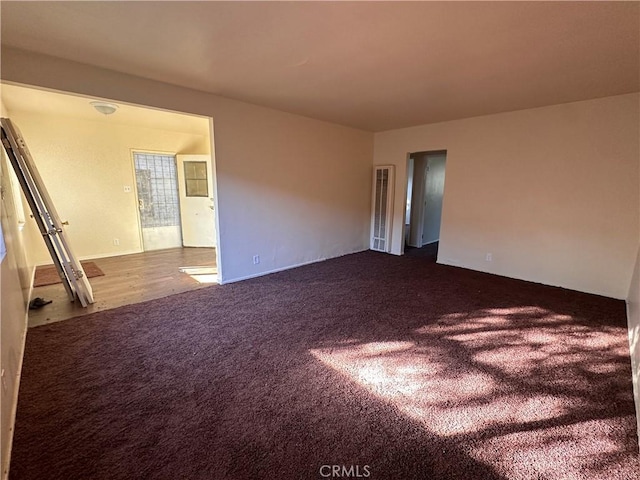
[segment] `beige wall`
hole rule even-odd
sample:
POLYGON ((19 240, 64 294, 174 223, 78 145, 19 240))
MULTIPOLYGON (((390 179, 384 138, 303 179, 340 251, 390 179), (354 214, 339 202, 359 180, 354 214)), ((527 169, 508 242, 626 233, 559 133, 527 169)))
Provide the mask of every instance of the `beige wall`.
POLYGON ((372 148, 372 135, 343 127, 252 106, 240 104, 222 114, 214 117, 221 248, 225 280, 229 281, 367 249, 370 217, 370 187, 372 148), (252 256, 258 254, 261 259, 260 265, 252 265, 252 256))
MULTIPOLYGON (((0 340, 0 361, 3 374, 0 392, 1 420, 0 418, 1 473, 3 479, 6 475, 8 466, 22 360, 27 321, 27 303, 32 282, 33 266, 27 257, 25 245, 29 240, 27 231, 20 228, 19 222, 23 217, 20 211, 21 206, 14 203, 14 195, 20 198, 21 193, 13 190, 14 184, 10 181, 11 167, 4 153, 4 149, 0 149, 0 180, 4 194, 2 200, 0 213, 2 230, 7 249, 7 253, 0 265, 0 321, 1 325, 0 340)), ((0 104, 1 114, 3 118, 8 115, 4 105, 0 104)))
MULTIPOLYGON (((67 232, 75 253, 81 259, 125 254, 143 251, 140 237, 132 151, 159 151, 177 154, 208 154, 210 150, 209 138, 201 135, 169 131, 98 121, 94 121, 29 112, 12 111, 12 119, 20 129, 61 219, 69 221, 67 232), (124 193, 124 186, 132 187, 131 193, 124 193), (120 245, 113 245, 116 237, 120 245)), ((43 241, 34 234, 35 241, 29 245, 29 252, 36 264, 50 264, 51 259, 43 241)), ((29 218, 27 229, 37 232, 36 222, 29 218)))
POLYGON ((215 196, 218 208, 219 264, 223 282, 232 281, 305 263, 367 249, 370 214, 370 184, 373 134, 191 90, 79 64, 8 48, 2 50, 2 75, 4 80, 161 108, 213 117, 215 133, 214 163, 217 181, 215 196), (253 266, 252 257, 257 254, 262 258, 260 264, 253 266))
POLYGON ((638 173, 640 106, 638 94, 625 95, 384 132, 375 135, 374 164, 395 164, 397 174, 392 242, 392 253, 400 254, 407 156, 408 152, 447 150, 446 177, 439 257, 439 262, 622 299, 627 296, 638 244, 639 215, 638 198, 638 173), (492 253, 493 262, 485 262, 486 253, 492 253))

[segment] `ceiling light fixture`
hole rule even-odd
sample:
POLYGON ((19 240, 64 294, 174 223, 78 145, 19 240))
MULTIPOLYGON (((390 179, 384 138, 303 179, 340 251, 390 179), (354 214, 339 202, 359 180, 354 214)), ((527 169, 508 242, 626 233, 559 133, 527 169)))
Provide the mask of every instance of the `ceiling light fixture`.
POLYGON ((99 101, 93 101, 89 103, 99 112, 105 115, 109 115, 114 113, 118 109, 118 105, 110 103, 99 101))

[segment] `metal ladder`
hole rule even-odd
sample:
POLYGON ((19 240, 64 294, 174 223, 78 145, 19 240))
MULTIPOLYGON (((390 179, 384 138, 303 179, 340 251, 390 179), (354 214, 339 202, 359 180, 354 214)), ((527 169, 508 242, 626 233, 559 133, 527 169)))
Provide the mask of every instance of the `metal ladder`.
POLYGON ((16 125, 8 118, 0 118, 2 144, 14 169, 20 184, 55 266, 69 297, 72 302, 78 299, 84 308, 94 302, 92 288, 79 261, 75 257, 64 231, 63 226, 34 163, 26 144, 16 125))

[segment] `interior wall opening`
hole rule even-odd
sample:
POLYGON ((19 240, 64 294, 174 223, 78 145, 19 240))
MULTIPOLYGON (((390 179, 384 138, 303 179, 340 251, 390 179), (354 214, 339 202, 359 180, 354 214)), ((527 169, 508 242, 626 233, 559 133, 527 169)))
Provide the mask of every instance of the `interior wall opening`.
POLYGON ((405 254, 430 258, 436 262, 440 238, 440 233, 445 182, 446 159, 447 153, 445 149, 438 151, 427 151, 410 153, 407 158, 407 176, 405 206, 405 220, 403 250, 405 254))
MULTIPOLYGON (((217 210, 214 206, 216 182, 213 155, 212 118, 108 101, 116 107, 112 113, 106 114, 90 103, 99 99, 3 82, 1 95, 9 117, 19 127, 58 212, 68 224, 65 228, 79 259, 96 265, 99 273, 91 279, 97 302, 85 309, 77 308, 58 294, 61 284, 37 284, 41 267, 53 263, 38 235, 25 248, 31 264, 38 266, 32 296, 48 297, 54 303, 30 315, 31 326, 81 315, 94 311, 156 298, 219 281, 219 252, 217 245, 217 210)), ((26 228, 38 229, 29 211, 25 211, 26 228)))

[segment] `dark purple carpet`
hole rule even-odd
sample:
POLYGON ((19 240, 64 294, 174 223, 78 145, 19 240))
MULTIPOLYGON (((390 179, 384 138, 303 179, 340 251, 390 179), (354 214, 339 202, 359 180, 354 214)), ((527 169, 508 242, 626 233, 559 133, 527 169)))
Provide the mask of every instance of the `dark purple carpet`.
POLYGON ((420 479, 637 479, 640 474, 624 302, 434 264, 425 259, 364 252, 240 283, 212 287, 29 330, 20 395, 11 470, 11 479, 252 479, 280 479, 365 478, 397 480, 420 479))

